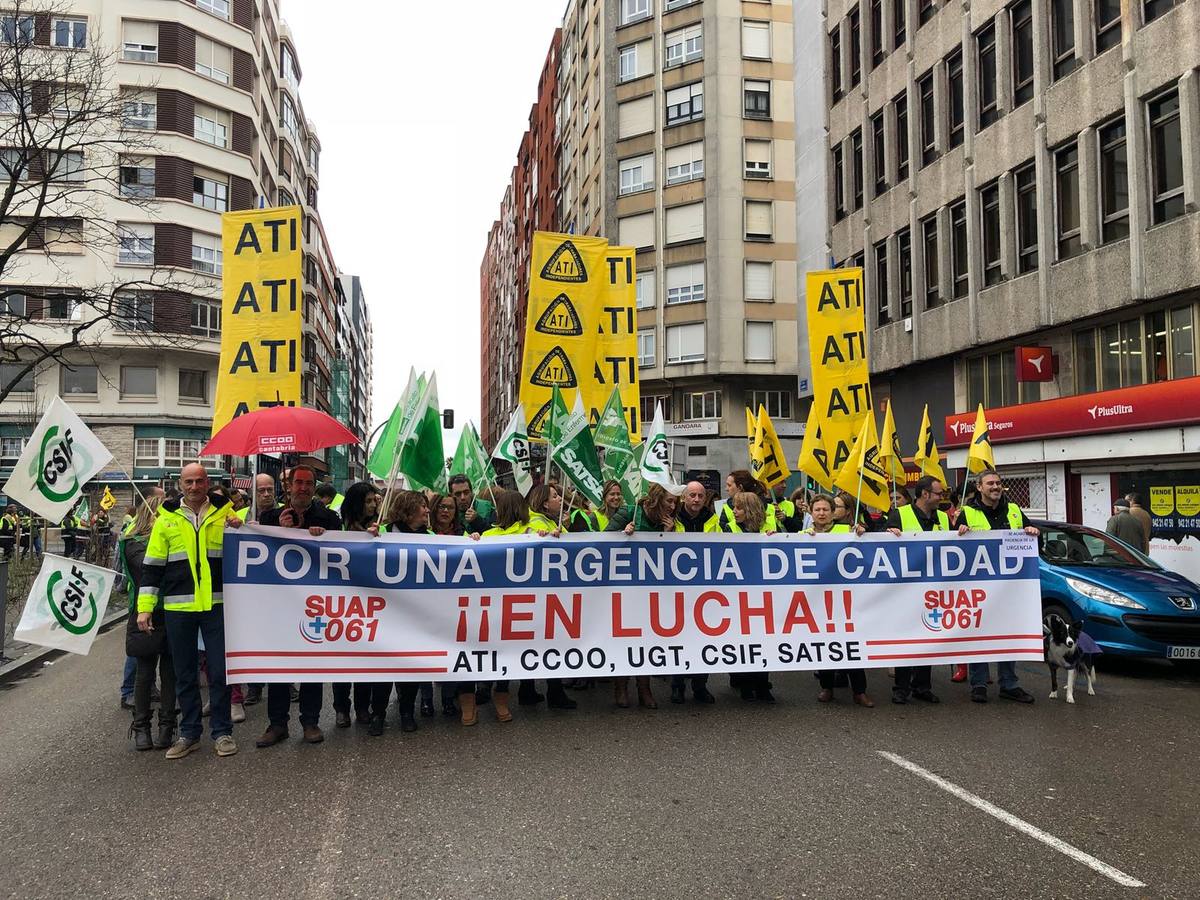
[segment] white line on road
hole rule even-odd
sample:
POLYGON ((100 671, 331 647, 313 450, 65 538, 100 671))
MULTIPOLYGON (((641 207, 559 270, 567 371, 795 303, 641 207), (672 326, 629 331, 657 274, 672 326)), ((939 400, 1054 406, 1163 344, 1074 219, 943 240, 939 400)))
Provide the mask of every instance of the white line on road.
POLYGON ((882 750, 876 750, 878 754, 894 764, 913 773, 1018 831, 1031 837, 1086 866, 1125 887, 1137 888, 1146 887, 1144 883, 1105 863, 947 780, 896 754, 882 750))

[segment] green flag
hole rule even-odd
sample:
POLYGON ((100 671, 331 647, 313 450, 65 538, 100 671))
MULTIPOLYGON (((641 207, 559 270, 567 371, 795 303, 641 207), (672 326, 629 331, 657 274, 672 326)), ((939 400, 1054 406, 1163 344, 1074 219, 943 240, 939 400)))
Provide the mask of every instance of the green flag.
POLYGON ((556 384, 553 392, 550 425, 547 433, 552 461, 559 466, 566 478, 597 507, 603 506, 603 478, 599 461, 580 394, 577 392, 573 410, 568 415, 556 384))
POLYGON ((497 483, 496 475, 483 449, 477 432, 472 423, 468 422, 462 431, 451 466, 450 475, 465 474, 470 480, 474 490, 497 483))
POLYGON ((636 502, 640 492, 640 473, 634 465, 634 453, 624 413, 624 409, 619 389, 615 386, 601 414, 595 432, 595 446, 604 451, 602 462, 602 475, 607 480, 615 480, 621 483, 624 502, 630 504, 636 502))
POLYGON ((518 403, 511 418, 508 426, 497 447, 492 454, 492 458, 505 460, 510 464, 517 490, 524 496, 534 486, 531 473, 524 407, 518 403))
POLYGON ((438 402, 435 372, 424 386, 419 398, 413 406, 412 418, 404 423, 400 433, 401 455, 399 471, 405 475, 412 484, 444 492, 446 488, 445 465, 441 415, 438 402))
POLYGON ((367 461, 367 469, 373 475, 382 479, 388 479, 392 474, 397 455, 397 444, 404 422, 405 411, 417 398, 413 396, 417 389, 417 377, 415 371, 410 368, 409 380, 405 390, 390 416, 367 461))

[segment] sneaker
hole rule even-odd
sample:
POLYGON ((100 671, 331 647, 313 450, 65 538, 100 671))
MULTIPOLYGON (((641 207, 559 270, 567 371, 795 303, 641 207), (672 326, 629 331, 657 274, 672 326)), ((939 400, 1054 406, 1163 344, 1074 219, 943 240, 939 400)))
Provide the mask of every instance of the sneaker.
POLYGON ((1019 686, 1009 689, 999 689, 999 696, 1002 698, 1025 704, 1033 704, 1035 700, 1034 696, 1019 686))
POLYGON ((215 741, 215 751, 217 756, 224 757, 232 756, 236 754, 238 749, 235 740, 229 735, 222 735, 215 741))
POLYGON ((200 745, 200 738, 190 739, 181 737, 166 751, 165 758, 171 760, 182 758, 199 749, 200 745))
POLYGON ((385 722, 385 718, 380 715, 372 717, 368 726, 368 735, 373 736, 381 736, 384 732, 385 722))
POLYGON ((245 693, 244 700, 244 706, 251 706, 261 702, 262 694, 262 688, 248 687, 245 693))
POLYGON ((352 723, 350 715, 348 711, 343 711, 339 710, 335 712, 335 726, 338 728, 350 728, 352 723))
POLYGON ((892 694, 892 703, 900 705, 904 705, 908 703, 909 694, 903 692, 894 690, 892 694))
POLYGON ((971 698, 972 702, 981 703, 988 703, 988 698, 986 686, 980 685, 971 688, 971 698))
POLYGON ((246 715, 244 705, 240 703, 231 704, 231 721, 234 723, 241 723, 245 721, 246 715))
POLYGON ((913 696, 918 699, 931 704, 936 704, 940 703, 940 698, 935 693, 930 690, 915 691, 913 696))
POLYGON ((433 717, 435 714, 435 708, 432 700, 421 699, 420 704, 420 715, 425 718, 433 717))
POLYGON ((962 683, 966 681, 968 676, 967 664, 955 664, 952 668, 952 675, 951 680, 955 683, 962 683))

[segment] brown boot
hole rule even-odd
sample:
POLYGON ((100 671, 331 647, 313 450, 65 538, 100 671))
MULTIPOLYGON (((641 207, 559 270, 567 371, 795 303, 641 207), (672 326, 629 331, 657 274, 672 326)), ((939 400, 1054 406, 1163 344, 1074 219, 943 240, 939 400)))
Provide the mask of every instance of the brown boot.
POLYGON ((497 721, 503 723, 511 722, 513 717, 509 708, 509 694, 506 690, 505 692, 493 692, 492 697, 496 714, 497 721))
POLYGON ((636 678, 639 706, 651 709, 658 709, 657 703, 652 693, 651 689, 650 678, 647 676, 640 676, 636 678))
POLYGON ((614 680, 614 692, 616 705, 620 708, 629 708, 628 685, 627 678, 621 677, 614 680))
POLYGON ((474 693, 465 693, 459 695, 459 704, 461 712, 461 724, 464 726, 473 726, 477 724, 478 719, 476 705, 476 699, 474 693))
POLYGON ((270 725, 256 742, 256 747, 261 748, 267 748, 273 746, 286 739, 290 735, 286 726, 280 726, 270 725))

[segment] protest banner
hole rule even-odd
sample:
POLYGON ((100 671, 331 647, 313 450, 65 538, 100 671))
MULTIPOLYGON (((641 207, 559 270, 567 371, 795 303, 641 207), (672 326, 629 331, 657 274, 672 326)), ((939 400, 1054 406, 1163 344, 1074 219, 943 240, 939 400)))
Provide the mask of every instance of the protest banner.
POLYGON ((875 667, 964 661, 1041 660, 1043 650, 1036 538, 1021 532, 931 533, 900 536, 667 534, 527 536, 486 540, 333 532, 314 538, 297 531, 251 525, 226 533, 223 557, 227 672, 233 682, 470 680, 875 667))
POLYGON ((301 237, 302 221, 300 206, 225 212, 222 217, 223 286, 221 351, 212 429, 214 435, 233 418, 245 412, 278 405, 296 406, 301 404, 301 299, 303 284, 301 237))
POLYGON ((631 433, 639 433, 635 303, 636 277, 633 248, 610 247, 603 238, 536 232, 533 237, 527 319, 519 399, 526 412, 528 437, 544 441, 552 388, 579 389, 590 424, 597 422, 614 385, 619 386, 631 433))
POLYGON ((84 655, 88 653, 97 633, 107 606, 111 590, 119 576, 116 572, 80 561, 46 553, 40 572, 32 587, 20 621, 14 633, 17 640, 84 655))
POLYGON ((814 400, 822 430, 822 442, 829 456, 829 469, 835 476, 848 459, 864 418, 872 409, 864 314, 862 268, 847 268, 839 270, 808 272, 806 276, 806 307, 814 400))

